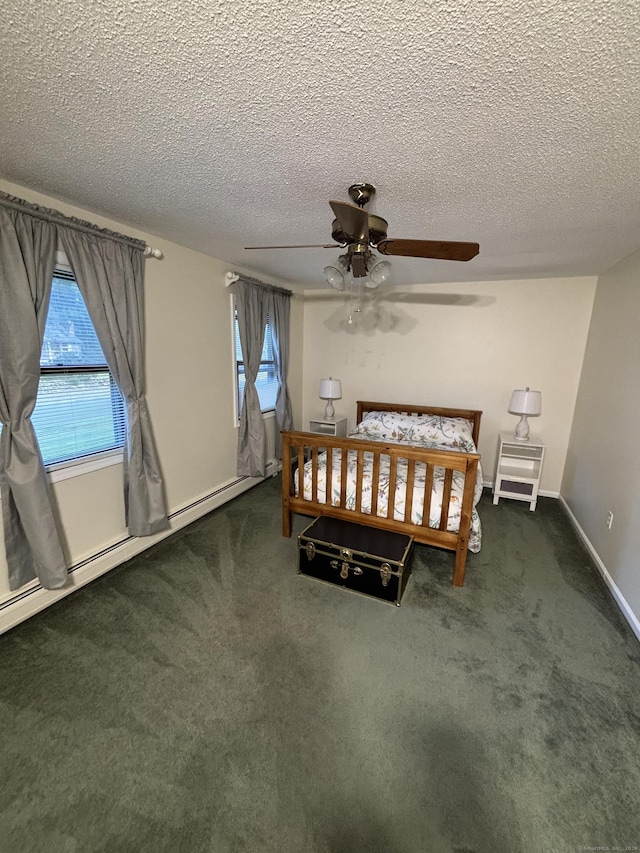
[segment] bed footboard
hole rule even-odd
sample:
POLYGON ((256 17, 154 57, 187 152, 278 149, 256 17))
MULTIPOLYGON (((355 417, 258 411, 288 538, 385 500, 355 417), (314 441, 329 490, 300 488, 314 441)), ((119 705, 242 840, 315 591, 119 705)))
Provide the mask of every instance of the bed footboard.
POLYGON ((282 431, 282 495, 283 535, 290 538, 292 531, 292 512, 313 516, 328 515, 371 526, 411 534, 417 542, 456 551, 453 585, 462 586, 464 581, 479 454, 429 449, 368 440, 331 437, 295 431, 282 431), (455 531, 447 530, 454 472, 462 472, 464 479, 459 529, 455 531), (436 526, 430 526, 430 512, 435 468, 444 470, 444 475, 440 517, 436 526), (426 475, 422 500, 422 523, 412 521, 416 466, 420 463, 425 466, 426 475), (381 511, 378 504, 381 464, 382 459, 389 468, 386 507, 381 511), (404 507, 396 506, 396 488, 399 464, 402 464, 406 483, 404 507), (363 476, 365 469, 365 453, 372 480, 370 505, 363 508, 363 476), (318 489, 319 456, 326 451, 326 501, 318 489), (349 451, 355 454, 356 466, 355 483, 347 500, 347 468, 349 451), (311 469, 311 488, 296 487, 296 472, 302 472, 308 462, 311 469), (333 468, 336 451, 340 454, 340 491, 332 489, 333 468))

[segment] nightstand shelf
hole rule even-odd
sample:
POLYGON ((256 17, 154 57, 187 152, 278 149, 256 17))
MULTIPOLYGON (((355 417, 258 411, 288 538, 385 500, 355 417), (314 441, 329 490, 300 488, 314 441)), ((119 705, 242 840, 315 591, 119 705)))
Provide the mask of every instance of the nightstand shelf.
POLYGON ((322 418, 309 420, 309 431, 314 433, 331 436, 346 436, 347 432, 347 418, 343 417, 338 417, 329 419, 322 418))
POLYGON ((493 503, 498 504, 500 497, 509 498, 528 502, 531 511, 535 511, 546 446, 539 437, 531 435, 527 442, 517 441, 511 432, 504 432, 500 434, 495 480, 493 490, 493 503))

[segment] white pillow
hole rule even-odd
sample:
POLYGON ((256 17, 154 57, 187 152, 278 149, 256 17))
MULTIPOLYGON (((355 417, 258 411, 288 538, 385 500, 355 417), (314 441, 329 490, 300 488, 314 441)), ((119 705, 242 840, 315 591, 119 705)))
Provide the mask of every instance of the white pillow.
POLYGON ((476 449, 473 440, 472 424, 467 420, 462 418, 452 418, 435 415, 429 415, 418 419, 411 435, 412 440, 416 442, 434 442, 440 445, 464 450, 470 452, 475 452, 476 449))
POLYGON ((409 442, 415 445, 425 445, 459 449, 469 452, 476 452, 473 438, 471 422, 462 418, 451 418, 434 415, 417 416, 390 412, 369 412, 356 427, 352 435, 366 437, 375 440, 383 440, 409 442))
POLYGON ((355 428, 354 433, 377 440, 389 440, 402 441, 407 438, 414 425, 414 419, 409 416, 397 413, 373 411, 366 414, 363 419, 355 428))

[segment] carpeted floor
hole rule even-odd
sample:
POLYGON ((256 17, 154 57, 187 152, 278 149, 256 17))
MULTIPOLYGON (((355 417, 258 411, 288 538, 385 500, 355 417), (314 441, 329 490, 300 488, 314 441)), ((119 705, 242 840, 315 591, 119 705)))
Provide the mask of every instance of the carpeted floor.
MULTIPOLYGON (((465 588, 451 587, 453 555, 416 545, 411 578, 400 609, 296 575, 296 540, 280 537, 279 479, 259 486, 0 638, 0 850, 92 853, 96 851, 334 853, 531 853, 640 847, 640 648, 555 499, 541 499, 535 514, 523 503, 482 499, 483 550, 469 559, 465 588)), ((296 534, 310 522, 297 516, 296 534)))

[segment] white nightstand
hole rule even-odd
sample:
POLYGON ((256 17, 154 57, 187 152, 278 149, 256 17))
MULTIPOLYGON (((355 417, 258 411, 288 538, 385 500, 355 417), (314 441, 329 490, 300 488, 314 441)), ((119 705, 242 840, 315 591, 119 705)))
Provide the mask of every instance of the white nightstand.
POLYGON ((539 484, 545 453, 545 445, 539 437, 531 435, 526 442, 515 440, 512 432, 500 432, 498 455, 493 493, 493 503, 498 504, 500 497, 515 499, 529 502, 529 510, 535 511, 537 500, 539 484))
POLYGON ((347 418, 341 417, 337 417, 329 419, 322 418, 309 420, 309 431, 315 433, 332 436, 346 436, 347 432, 347 418))

